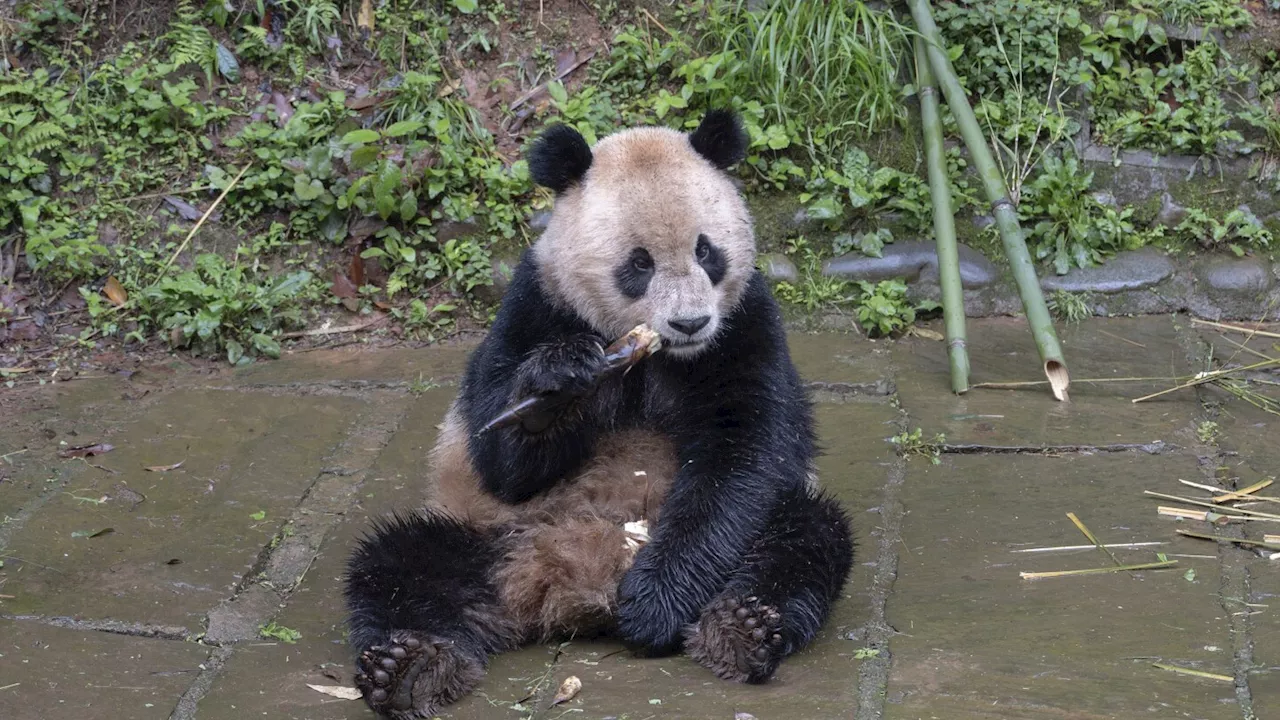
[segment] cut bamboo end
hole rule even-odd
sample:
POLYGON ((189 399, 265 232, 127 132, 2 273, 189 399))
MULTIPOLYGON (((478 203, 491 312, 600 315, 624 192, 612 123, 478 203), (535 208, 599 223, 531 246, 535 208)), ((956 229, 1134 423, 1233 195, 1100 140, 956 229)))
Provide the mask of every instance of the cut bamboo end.
POLYGON ((1069 402, 1068 392, 1070 384, 1069 372, 1064 362, 1056 360, 1047 360, 1044 365, 1044 371, 1056 399, 1063 402, 1069 402))

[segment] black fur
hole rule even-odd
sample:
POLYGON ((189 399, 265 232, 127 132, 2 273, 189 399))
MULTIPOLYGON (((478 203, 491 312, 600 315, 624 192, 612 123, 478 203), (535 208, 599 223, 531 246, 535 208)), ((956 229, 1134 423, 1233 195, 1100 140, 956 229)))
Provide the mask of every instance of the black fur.
POLYGON ((622 294, 632 300, 639 299, 646 294, 648 286, 654 275, 654 269, 652 259, 648 252, 642 248, 635 248, 624 262, 615 269, 614 276, 617 287, 622 294))
POLYGON ((502 554, 497 542, 454 518, 430 512, 376 520, 369 534, 362 538, 348 562, 345 596, 349 611, 350 642, 354 648, 363 649, 386 643, 392 630, 408 628, 452 639, 461 649, 481 660, 505 647, 502 629, 471 622, 458 609, 465 607, 498 607, 498 594, 489 576, 502 554))
MULTIPOLYGON (((808 643, 824 621, 851 568, 853 548, 847 519, 836 503, 808 487, 807 476, 817 452, 811 406, 789 355, 781 313, 759 271, 752 274, 738 307, 727 317, 712 349, 690 360, 659 352, 623 376, 609 378, 542 433, 532 433, 518 426, 475 434, 513 400, 527 391, 582 390, 606 343, 579 318, 545 296, 530 252, 526 252, 515 272, 493 327, 473 354, 460 390, 460 408, 471 435, 469 453, 485 488, 503 501, 517 504, 581 469, 602 433, 636 426, 667 432, 678 448, 678 470, 651 537, 620 584, 617 631, 627 644, 645 655, 678 651, 688 628, 720 618, 728 636, 747 628, 767 628, 765 646, 752 650, 747 669, 716 670, 754 683, 766 680, 785 656, 808 643)), ((503 647, 501 628, 482 626, 496 595, 489 573, 500 553, 494 540, 447 517, 428 515, 384 523, 355 553, 347 586, 353 643, 359 650, 386 640, 393 629, 411 629, 453 641, 468 652, 491 652, 503 647)))
POLYGON ((713 285, 717 285, 723 280, 728 268, 728 261, 724 253, 704 235, 699 235, 698 241, 699 263, 706 273, 713 285))
POLYGON ((535 183, 546 187, 559 194, 581 181, 592 165, 593 157, 591 150, 584 137, 575 129, 566 125, 556 125, 545 131, 534 143, 528 154, 528 163, 531 176, 535 183))
MULTIPOLYGON (((790 358, 779 310, 761 274, 753 274, 738 309, 727 318, 713 351, 688 361, 659 353, 620 379, 609 381, 547 434, 531 435, 516 427, 472 437, 472 457, 487 489, 510 503, 525 499, 578 470, 589 456, 600 431, 639 425, 664 430, 679 443, 679 472, 664 506, 662 518, 621 586, 620 631, 634 646, 656 653, 677 649, 681 630, 725 586, 781 501, 802 489, 816 449, 810 405, 790 358)), ((565 338, 588 332, 582 319, 552 305, 543 294, 528 253, 518 267, 495 324, 473 356, 461 391, 463 411, 474 434, 518 394, 519 378, 542 372, 545 387, 558 382, 542 360, 547 350, 538 348, 548 338, 565 338)), ((824 570, 842 576, 834 566, 824 570)))
POLYGON ((738 118, 734 113, 724 110, 711 110, 706 114, 698 127, 690 136, 690 142, 695 150, 719 169, 726 169, 741 161, 746 155, 749 139, 738 118))

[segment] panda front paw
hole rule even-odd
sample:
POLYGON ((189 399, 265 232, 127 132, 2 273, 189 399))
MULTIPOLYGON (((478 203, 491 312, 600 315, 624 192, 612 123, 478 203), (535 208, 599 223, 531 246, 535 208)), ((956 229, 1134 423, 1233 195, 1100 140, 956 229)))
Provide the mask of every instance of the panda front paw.
POLYGON ((693 620, 689 613, 683 611, 678 597, 661 583, 655 572, 636 564, 624 577, 619 588, 619 604, 617 616, 618 631, 624 643, 639 655, 657 656, 670 654, 680 650, 683 627, 693 620))
POLYGON ((598 336, 583 333, 536 347, 521 364, 517 372, 515 391, 517 398, 542 395, 562 395, 568 398, 579 398, 589 394, 596 384, 605 364, 604 343, 598 336))

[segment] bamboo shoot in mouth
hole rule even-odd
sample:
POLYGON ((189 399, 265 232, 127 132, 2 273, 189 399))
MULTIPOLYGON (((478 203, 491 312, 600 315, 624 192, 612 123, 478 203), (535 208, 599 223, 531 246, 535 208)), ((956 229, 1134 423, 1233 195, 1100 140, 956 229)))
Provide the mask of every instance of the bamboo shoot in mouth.
MULTIPOLYGON (((483 427, 477 434, 483 434, 497 428, 520 424, 532 432, 539 432, 551 424, 562 410, 577 398, 570 393, 554 392, 524 398, 510 406, 483 427)), ((662 348, 661 335, 642 323, 604 349, 605 360, 601 371, 593 381, 597 384, 609 376, 620 371, 624 373, 646 358, 662 348)))

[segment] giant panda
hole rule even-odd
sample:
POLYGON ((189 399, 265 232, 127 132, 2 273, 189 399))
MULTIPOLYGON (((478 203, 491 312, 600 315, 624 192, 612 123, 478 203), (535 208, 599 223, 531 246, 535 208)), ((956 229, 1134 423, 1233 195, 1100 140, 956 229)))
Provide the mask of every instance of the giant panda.
POLYGON ((849 574, 854 553, 848 516, 835 500, 817 487, 812 407, 790 357, 779 307, 755 264, 752 218, 726 170, 744 157, 748 140, 735 114, 714 109, 691 134, 657 126, 626 129, 602 139, 593 148, 570 126, 554 126, 534 142, 527 157, 533 180, 556 194, 549 225, 518 264, 490 331, 472 355, 430 459, 432 495, 426 509, 378 520, 354 549, 345 580, 350 640, 356 653, 355 684, 372 710, 393 718, 428 717, 480 683, 491 655, 537 640, 607 633, 647 656, 683 651, 721 678, 750 683, 767 682, 782 660, 813 640, 849 574), (662 349, 626 372, 595 383, 608 343, 643 322, 661 335, 662 349), (548 425, 480 431, 513 400, 539 393, 560 393, 576 400, 548 425), (624 531, 625 522, 649 522, 650 538, 637 550, 624 531))

